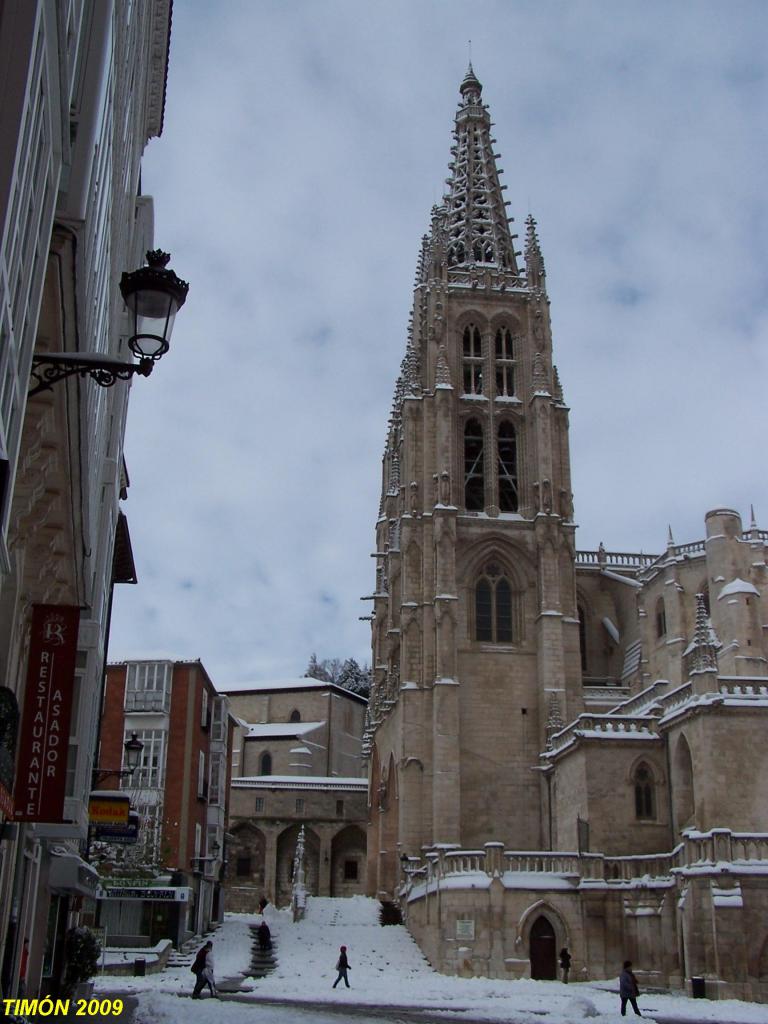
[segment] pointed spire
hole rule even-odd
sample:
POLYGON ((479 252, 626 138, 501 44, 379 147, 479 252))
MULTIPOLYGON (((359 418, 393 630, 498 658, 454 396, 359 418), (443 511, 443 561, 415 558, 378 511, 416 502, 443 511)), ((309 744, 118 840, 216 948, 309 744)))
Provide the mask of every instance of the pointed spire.
POLYGON ((394 451, 392 455, 391 462, 388 493, 396 497, 399 493, 400 487, 400 463, 398 451, 394 451))
POLYGON ((536 220, 529 214, 525 221, 526 227, 525 257, 528 282, 533 287, 544 289, 546 272, 544 262, 536 229, 536 220))
POLYGON ((465 105, 472 104, 477 104, 481 103, 482 86, 475 74, 470 60, 467 71, 461 84, 459 90, 464 100, 465 105))
POLYGON ((452 388, 452 385, 449 366, 447 361, 445 345, 441 345, 438 352, 438 357, 436 366, 435 383, 437 388, 452 388))
POLYGON ((675 543, 671 527, 668 523, 667 551, 670 551, 675 545, 675 543))
POLYGON ((456 117, 447 192, 440 212, 446 234, 448 267, 477 264, 518 274, 513 243, 509 229, 505 203, 490 132, 490 115, 481 100, 482 87, 470 65, 459 89, 462 97, 456 117))
POLYGON ((717 672, 716 651, 703 594, 699 592, 696 596, 696 615, 693 640, 686 652, 689 656, 689 672, 717 672))
POLYGON ((754 504, 750 504, 750 530, 757 530, 757 525, 754 508, 754 504))
POLYGON ((559 403, 564 403, 564 396, 557 366, 553 366, 554 398, 559 403))

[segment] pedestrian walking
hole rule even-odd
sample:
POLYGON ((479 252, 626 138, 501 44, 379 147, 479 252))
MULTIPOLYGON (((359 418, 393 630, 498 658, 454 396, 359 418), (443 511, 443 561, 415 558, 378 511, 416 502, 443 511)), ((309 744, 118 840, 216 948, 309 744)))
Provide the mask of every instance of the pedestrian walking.
POLYGON ((566 985, 568 982, 571 963, 571 957, 567 948, 563 947, 560 952, 559 957, 559 962, 562 973, 562 980, 566 985))
POLYGON ((619 978, 619 991, 621 1003, 621 1015, 625 1017, 627 1002, 630 1002, 636 1015, 642 1016, 638 1008, 637 1001, 639 994, 639 987, 635 976, 632 970, 632 962, 628 960, 624 962, 622 971, 619 978))
POLYGON ((349 964, 346 951, 347 947, 343 944, 340 948, 340 954, 336 966, 338 975, 332 987, 335 989, 339 982, 343 979, 347 988, 350 988, 348 977, 348 972, 351 968, 349 964))
POLYGON ((265 921, 262 921, 257 930, 257 937, 260 950, 264 951, 269 950, 272 946, 271 933, 269 927, 265 921))
POLYGON ((212 997, 219 996, 215 986, 214 969, 214 961, 212 949, 212 942, 208 941, 201 947, 191 968, 192 972, 197 976, 192 996, 193 1000, 201 998, 201 993, 207 984, 212 997))

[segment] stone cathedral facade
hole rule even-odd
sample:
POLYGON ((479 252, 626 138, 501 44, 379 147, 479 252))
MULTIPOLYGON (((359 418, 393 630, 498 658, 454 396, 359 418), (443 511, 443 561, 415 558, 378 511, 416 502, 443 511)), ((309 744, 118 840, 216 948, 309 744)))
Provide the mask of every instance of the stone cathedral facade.
POLYGON ((671 535, 659 556, 576 550, 566 404, 554 357, 544 262, 534 219, 527 217, 522 253, 515 250, 488 109, 471 66, 460 87, 447 191, 421 244, 407 344, 388 427, 376 538, 376 579, 372 613, 374 679, 364 745, 370 766, 368 891, 400 900, 408 925, 435 966, 444 971, 500 977, 554 977, 559 948, 570 947, 576 978, 614 977, 627 957, 647 984, 705 989, 707 995, 768 1000, 768 752, 768 653, 765 637, 766 533, 727 508, 707 513, 703 540, 677 545, 671 535))

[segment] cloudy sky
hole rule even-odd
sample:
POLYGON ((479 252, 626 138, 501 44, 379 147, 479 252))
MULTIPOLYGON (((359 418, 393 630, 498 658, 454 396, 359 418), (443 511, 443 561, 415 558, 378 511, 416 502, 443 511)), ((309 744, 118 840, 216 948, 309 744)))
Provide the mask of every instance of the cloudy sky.
POLYGON ((126 505, 141 584, 116 593, 110 657, 201 657, 217 685, 303 674, 309 655, 369 657, 368 605, 358 599, 373 589, 373 538, 387 417, 405 338, 418 243, 444 187, 455 107, 471 38, 473 63, 491 110, 512 211, 520 226, 530 210, 538 220, 552 305, 555 357, 571 411, 571 448, 579 548, 661 551, 670 523, 678 544, 703 537, 705 510, 727 504, 768 529, 768 489, 763 448, 768 327, 767 73, 768 5, 762 2, 503 2, 323 0, 175 0, 164 134, 147 147, 142 184, 156 201, 156 242, 173 253, 172 267, 191 284, 169 354, 151 379, 133 387, 125 451, 132 485, 126 505))

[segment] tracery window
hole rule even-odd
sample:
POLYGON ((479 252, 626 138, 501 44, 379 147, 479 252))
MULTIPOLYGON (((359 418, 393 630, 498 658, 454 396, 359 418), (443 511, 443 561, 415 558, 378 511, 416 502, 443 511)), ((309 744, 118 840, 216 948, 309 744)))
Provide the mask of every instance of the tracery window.
POLYGON ((499 507, 501 512, 517 512, 519 504, 518 499, 517 458, 517 444, 515 427, 512 423, 504 422, 498 428, 497 452, 498 458, 498 473, 499 507))
POLYGON ((475 639, 482 642, 509 643, 515 639, 513 598, 512 587, 502 568, 496 562, 489 562, 484 568, 483 573, 476 582, 474 595, 475 603, 475 639))
POLYGON ((667 630, 665 606, 663 597, 661 597, 656 602, 655 615, 656 635, 658 639, 666 635, 667 630))
POLYGON ((483 363, 481 334, 479 328, 475 324, 470 324, 464 329, 463 336, 463 394, 468 395, 483 395, 483 363))
POLYGON ((510 397, 515 395, 515 365, 513 337, 508 327, 498 328, 495 337, 495 361, 496 395, 510 397))
POLYGON ((651 820, 655 819, 654 783, 652 774, 649 768, 645 763, 641 763, 637 768, 634 774, 635 815, 638 820, 651 820))
POLYGON ((468 511, 482 511, 485 507, 483 462, 484 458, 484 439, 482 425, 474 418, 467 421, 464 432, 464 478, 465 506, 468 511))

